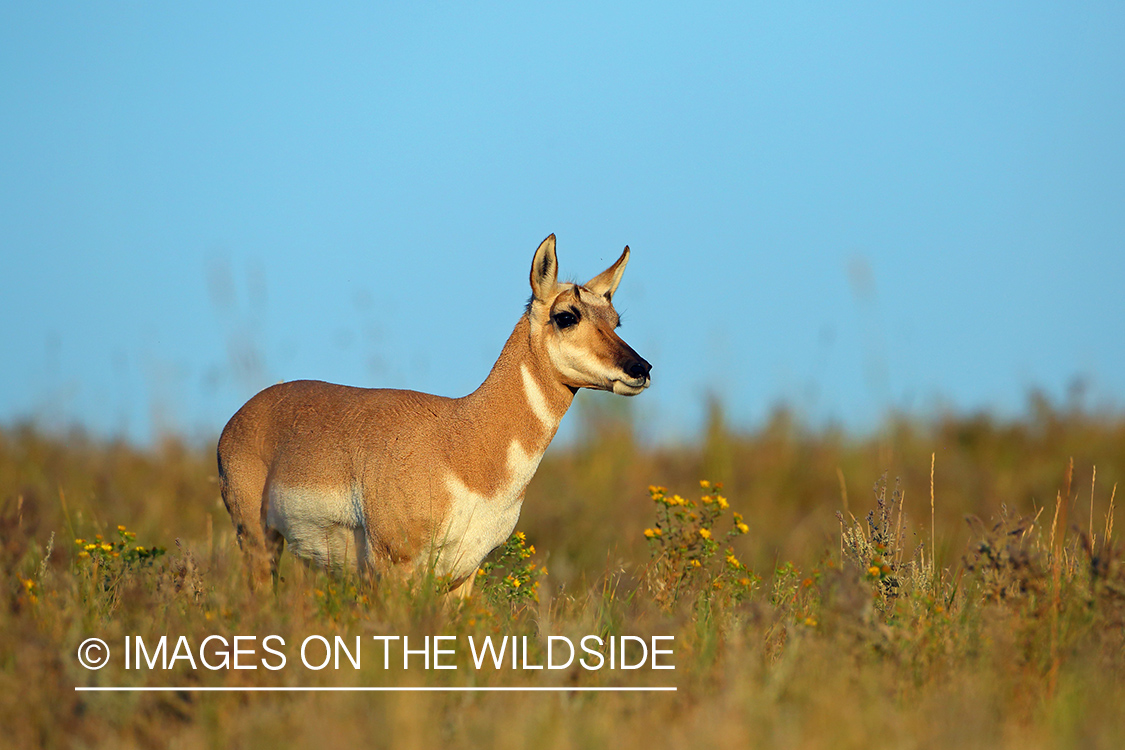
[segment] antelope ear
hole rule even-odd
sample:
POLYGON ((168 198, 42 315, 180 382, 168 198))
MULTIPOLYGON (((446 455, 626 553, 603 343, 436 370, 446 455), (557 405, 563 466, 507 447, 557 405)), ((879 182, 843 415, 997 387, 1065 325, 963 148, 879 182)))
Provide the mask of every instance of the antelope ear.
POLYGON ((534 256, 530 277, 530 281, 534 299, 541 301, 548 301, 556 294, 558 267, 555 246, 555 236, 552 232, 539 246, 534 256))
POLYGON ((630 248, 626 246, 618 260, 606 270, 589 281, 585 286, 591 291, 603 296, 610 301, 620 282, 630 255, 630 248))

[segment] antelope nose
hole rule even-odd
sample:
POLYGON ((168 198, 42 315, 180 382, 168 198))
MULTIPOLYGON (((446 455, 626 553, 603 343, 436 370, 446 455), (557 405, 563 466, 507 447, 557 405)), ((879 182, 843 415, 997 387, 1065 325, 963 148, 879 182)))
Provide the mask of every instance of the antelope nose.
POLYGON ((630 364, 626 369, 627 374, 634 378, 644 378, 648 377, 651 370, 651 366, 647 361, 640 359, 630 364))

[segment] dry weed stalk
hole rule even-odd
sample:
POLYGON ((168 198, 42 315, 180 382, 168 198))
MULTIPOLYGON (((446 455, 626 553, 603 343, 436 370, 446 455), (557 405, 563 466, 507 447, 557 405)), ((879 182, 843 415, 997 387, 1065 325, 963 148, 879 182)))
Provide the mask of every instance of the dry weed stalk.
POLYGON ((841 529, 842 562, 859 568, 870 580, 877 581, 881 605, 885 609, 907 591, 925 591, 931 588, 933 577, 933 564, 924 565, 924 545, 920 544, 912 553, 906 548, 906 517, 904 507, 905 492, 898 478, 888 498, 888 476, 884 473, 873 488, 876 505, 866 516, 866 529, 853 515, 849 524, 841 513, 836 513, 841 529))

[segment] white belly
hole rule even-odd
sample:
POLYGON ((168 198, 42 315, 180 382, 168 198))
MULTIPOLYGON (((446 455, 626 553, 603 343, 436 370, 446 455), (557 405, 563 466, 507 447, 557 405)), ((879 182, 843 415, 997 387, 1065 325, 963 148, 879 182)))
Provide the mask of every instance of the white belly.
POLYGON ((370 561, 362 499, 358 494, 347 490, 341 491, 288 487, 270 484, 267 525, 276 530, 285 538, 294 554, 328 568, 365 571, 370 561))

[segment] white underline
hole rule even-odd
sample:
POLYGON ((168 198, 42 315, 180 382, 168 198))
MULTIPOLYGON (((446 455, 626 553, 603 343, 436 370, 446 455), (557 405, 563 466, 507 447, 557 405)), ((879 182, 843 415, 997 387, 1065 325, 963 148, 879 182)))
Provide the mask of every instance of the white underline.
POLYGON ((340 687, 326 686, 295 687, 287 686, 270 687, 266 686, 236 687, 230 686, 202 686, 188 687, 158 686, 126 687, 120 686, 88 687, 76 686, 75 690, 81 692, 352 692, 548 692, 673 692, 678 690, 676 686, 636 687, 553 687, 462 686, 437 687, 421 686, 390 687, 374 686, 340 687))

